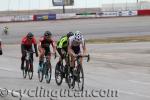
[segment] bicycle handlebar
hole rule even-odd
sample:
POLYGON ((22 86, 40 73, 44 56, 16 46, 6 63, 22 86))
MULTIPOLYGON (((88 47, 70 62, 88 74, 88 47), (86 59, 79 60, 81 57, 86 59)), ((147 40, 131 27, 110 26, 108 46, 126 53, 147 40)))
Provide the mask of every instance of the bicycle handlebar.
POLYGON ((87 58, 87 62, 91 61, 90 60, 90 55, 89 54, 87 55, 78 55, 77 58, 87 58))
MULTIPOLYGON (((55 53, 49 53, 53 55, 54 55, 54 59, 58 58, 57 57, 57 54, 55 53)), ((45 58, 50 57, 48 55, 43 58, 45 58)))
POLYGON ((26 53, 36 53, 36 52, 24 50, 26 53))

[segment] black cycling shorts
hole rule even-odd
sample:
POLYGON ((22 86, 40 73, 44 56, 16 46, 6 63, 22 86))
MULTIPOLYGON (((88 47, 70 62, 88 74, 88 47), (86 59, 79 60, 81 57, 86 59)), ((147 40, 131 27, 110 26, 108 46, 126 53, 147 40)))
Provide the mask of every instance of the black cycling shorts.
POLYGON ((80 52, 80 46, 72 46, 72 50, 73 50, 75 54, 79 54, 80 52))
POLYGON ((68 48, 57 48, 57 51, 61 57, 62 58, 64 58, 62 53, 62 49, 67 53, 68 50, 66 49, 68 48))
POLYGON ((50 55, 50 47, 46 47, 44 48, 45 52, 45 56, 50 55))

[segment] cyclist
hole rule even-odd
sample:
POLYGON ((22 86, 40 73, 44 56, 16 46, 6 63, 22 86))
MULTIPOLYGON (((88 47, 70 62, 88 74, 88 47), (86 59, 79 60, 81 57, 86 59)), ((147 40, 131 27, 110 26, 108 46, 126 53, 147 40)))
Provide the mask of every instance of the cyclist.
POLYGON ((8 27, 6 25, 3 30, 5 34, 6 36, 8 32, 8 27))
MULTIPOLYGON (((33 49, 32 47, 34 44, 34 48, 36 55, 37 58, 38 56, 37 45, 36 40, 34 36, 30 31, 22 40, 21 45, 21 51, 22 55, 21 62, 21 69, 22 71, 24 67, 24 63, 26 55, 26 51, 31 51, 32 53, 33 49)), ((33 53, 31 56, 31 57, 33 61, 33 53)))
MULTIPOLYGON (((84 39, 82 33, 80 31, 76 31, 73 36, 70 37, 69 40, 68 52, 71 57, 71 68, 73 69, 74 67, 74 72, 76 72, 77 68, 75 66, 75 58, 79 55, 83 54, 84 56, 86 53, 86 47, 84 39), (81 51, 82 48, 82 53, 81 51)), ((80 58, 80 62, 82 65, 82 58, 80 58)))
POLYGON ((73 36, 74 35, 73 32, 68 32, 70 33, 66 33, 68 34, 64 36, 60 38, 60 39, 57 43, 57 50, 60 56, 59 59, 58 64, 60 67, 62 59, 64 59, 64 57, 65 55, 63 54, 68 52, 67 47, 68 49, 68 43, 69 37, 73 36))
POLYGON ((42 68, 43 60, 44 56, 49 56, 49 62, 51 58, 51 53, 50 46, 51 44, 53 48, 53 52, 56 53, 56 47, 55 42, 52 37, 52 33, 49 31, 47 31, 43 34, 45 35, 40 38, 40 43, 38 47, 39 53, 40 51, 39 60, 39 68, 42 68))

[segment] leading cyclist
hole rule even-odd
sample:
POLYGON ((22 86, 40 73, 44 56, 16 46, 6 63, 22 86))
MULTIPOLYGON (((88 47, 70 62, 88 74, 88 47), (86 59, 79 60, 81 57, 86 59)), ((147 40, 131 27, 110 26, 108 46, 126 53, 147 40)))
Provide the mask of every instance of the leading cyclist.
MULTIPOLYGON (((73 36, 70 37, 69 40, 68 52, 71 57, 71 68, 74 68, 74 72, 76 72, 77 68, 75 66, 75 58, 79 55, 85 55, 87 51, 86 48, 85 41, 81 32, 80 31, 76 31, 73 36)), ((82 65, 82 58, 80 58, 80 62, 82 65)))

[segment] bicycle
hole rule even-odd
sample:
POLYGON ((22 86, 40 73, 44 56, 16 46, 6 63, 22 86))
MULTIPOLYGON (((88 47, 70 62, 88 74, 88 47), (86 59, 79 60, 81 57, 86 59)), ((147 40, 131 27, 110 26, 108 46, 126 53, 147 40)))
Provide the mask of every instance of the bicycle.
MULTIPOLYGON (((45 76, 46 82, 46 83, 50 83, 51 78, 52 74, 52 69, 51 62, 49 60, 49 56, 45 56, 44 59, 43 63, 41 68, 38 69, 38 78, 41 83, 43 80, 44 75, 45 76)), ((56 60, 56 53, 54 53, 55 57, 54 57, 56 60)), ((53 54, 52 52, 51 54, 53 54)))
POLYGON ((22 71, 23 71, 23 78, 26 78, 27 74, 27 72, 30 80, 33 78, 33 59, 31 57, 32 54, 36 52, 27 51, 25 50, 26 53, 25 62, 26 65, 24 67, 22 71))
POLYGON ((76 61, 77 65, 75 68, 78 68, 76 69, 76 73, 75 75, 75 70, 71 70, 71 67, 69 66, 68 71, 68 75, 67 79, 68 77, 67 81, 68 79, 68 84, 69 88, 72 88, 72 90, 75 86, 76 81, 77 82, 79 91, 83 91, 84 87, 84 73, 82 65, 80 62, 80 58, 87 58, 87 62, 89 62, 90 58, 90 55, 78 55, 76 58, 75 63, 76 61))
POLYGON ((63 60, 62 58, 60 66, 57 62, 55 69, 55 80, 57 85, 60 86, 61 85, 64 78, 66 79, 66 83, 67 81, 67 74, 68 76, 67 71, 69 63, 69 56, 64 50, 63 54, 64 58, 63 60), (66 61, 66 65, 64 67, 64 60, 66 61))

